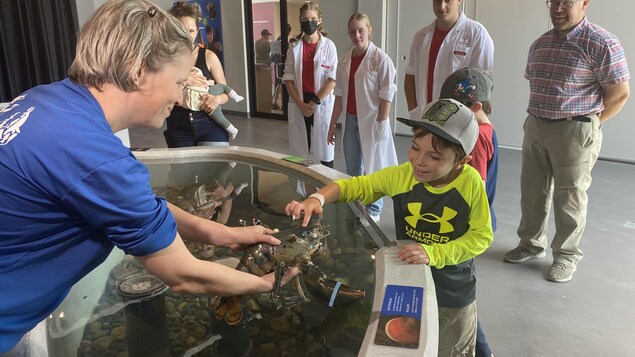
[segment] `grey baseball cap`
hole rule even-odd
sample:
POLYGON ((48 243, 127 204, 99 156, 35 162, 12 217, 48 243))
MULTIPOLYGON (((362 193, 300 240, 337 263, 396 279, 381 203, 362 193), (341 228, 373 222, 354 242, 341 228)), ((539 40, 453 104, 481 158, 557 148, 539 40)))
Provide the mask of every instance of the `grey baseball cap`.
POLYGON ((473 113, 468 107, 453 99, 439 99, 428 104, 424 109, 423 114, 420 120, 414 120, 403 118, 397 118, 397 120, 409 126, 423 128, 451 142, 461 145, 466 154, 471 154, 477 140, 479 131, 477 122, 473 113))
POLYGON ((445 81, 442 86, 440 94, 440 98, 452 98, 464 104, 478 101, 481 102, 490 100, 491 95, 493 88, 493 83, 491 75, 486 71, 476 68, 465 67, 453 72, 445 81))

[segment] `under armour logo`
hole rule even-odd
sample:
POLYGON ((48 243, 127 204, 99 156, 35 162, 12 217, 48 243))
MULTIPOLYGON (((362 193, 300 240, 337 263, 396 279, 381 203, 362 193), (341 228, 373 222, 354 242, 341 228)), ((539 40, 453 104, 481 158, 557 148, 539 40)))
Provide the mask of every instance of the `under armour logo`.
POLYGON ((457 215, 456 211, 448 207, 444 207, 442 216, 440 217, 432 213, 428 213, 420 214, 422 203, 414 202, 408 204, 408 210, 412 215, 405 218, 406 222, 413 227, 416 227, 419 220, 423 220, 432 223, 440 223, 439 233, 446 233, 454 231, 454 226, 448 222, 457 215))

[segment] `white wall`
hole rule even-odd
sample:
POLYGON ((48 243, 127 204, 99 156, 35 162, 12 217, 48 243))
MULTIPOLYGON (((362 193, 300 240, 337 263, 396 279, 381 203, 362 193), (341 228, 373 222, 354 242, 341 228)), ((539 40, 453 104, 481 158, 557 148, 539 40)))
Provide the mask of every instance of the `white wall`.
POLYGON ((358 11, 365 13, 369 16, 373 28, 372 41, 375 45, 385 50, 387 37, 386 34, 386 24, 387 20, 386 15, 387 5, 385 0, 358 0, 358 11))
MULTIPOLYGON (((495 89, 492 99, 494 110, 491 118, 496 128, 501 145, 519 148, 522 143, 522 124, 525 118, 528 98, 528 83, 523 77, 528 47, 541 34, 548 30, 550 23, 548 12, 543 0, 519 1, 478 0, 464 0, 466 13, 485 25, 495 42, 495 89)), ((324 22, 330 38, 335 42, 340 56, 351 47, 346 32, 346 23, 349 16, 357 10, 368 13, 373 23, 374 31, 373 41, 386 50, 396 64, 400 60, 398 54, 394 52, 396 38, 389 28, 386 8, 390 8, 397 0, 323 0, 319 3, 323 11, 324 22)), ((243 0, 221 0, 225 58, 225 70, 228 82, 240 93, 248 94, 243 0)), ((587 11, 589 20, 616 34, 620 39, 630 63, 635 63, 635 37, 632 33, 631 16, 635 11, 635 2, 628 0, 616 0, 609 7, 598 1, 591 1, 587 11)), ((620 113, 604 125, 604 142, 601 157, 635 162, 635 147, 631 135, 635 130, 635 121, 628 119, 635 117, 635 99, 631 99, 620 113)), ((106 0, 77 0, 78 15, 81 24, 93 10, 106 0)), ((248 112, 247 101, 236 103, 230 102, 223 107, 229 110, 248 112)), ((421 0, 417 7, 431 12, 431 0, 421 0)), ((172 5, 173 0, 155 0, 156 4, 167 9, 172 5)), ((430 21, 420 22, 415 24, 420 28, 430 21)), ((420 18, 426 18, 432 14, 424 13, 420 18)), ((398 27, 414 25, 400 23, 398 27)), ((291 22, 296 14, 289 14, 291 22)))
MULTIPOLYGON (((524 78, 524 72, 528 48, 534 40, 549 29, 550 24, 549 13, 544 1, 520 1, 478 0, 476 18, 486 26, 495 43, 495 64, 492 120, 497 131, 500 144, 519 148, 522 143, 522 124, 525 118, 530 86, 524 78)), ((632 15, 635 11, 635 2, 628 0, 615 0, 608 6, 602 1, 591 1, 587 10, 588 20, 605 28, 619 37, 629 61, 632 76, 635 60, 635 37, 632 30, 632 15)), ((635 99, 631 98, 622 111, 606 123, 603 128, 604 138, 601 157, 631 161, 635 162, 635 146, 631 133, 635 132, 635 122, 631 118, 635 117, 635 99)))
POLYGON ((337 49, 338 57, 340 57, 351 48, 351 43, 348 34, 347 22, 351 15, 357 12, 357 0, 339 0, 335 1, 323 0, 320 3, 323 21, 325 28, 328 33, 328 38, 334 42, 337 49))
MULTIPOLYGON (((524 77, 527 52, 531 43, 550 28, 550 22, 548 10, 543 0, 523 1, 475 0, 463 0, 466 14, 484 24, 495 42, 495 64, 492 120, 496 128, 501 146, 521 148, 523 135, 522 126, 525 119, 529 92, 528 84, 524 77)), ((404 46, 403 36, 399 38, 398 33, 411 32, 410 39, 416 30, 428 24, 433 18, 431 7, 432 0, 358 0, 360 10, 365 12, 378 11, 385 17, 386 41, 384 48, 399 68, 404 52, 399 50, 404 46)), ((587 10, 588 20, 605 28, 619 37, 630 63, 635 63, 635 38, 632 34, 631 16, 635 11, 635 2, 624 0, 616 0, 609 8, 599 1, 591 2, 587 10)), ((621 112, 603 126, 604 139, 601 157, 606 158, 635 162, 635 146, 632 142, 631 133, 635 132, 635 122, 628 119, 635 116, 635 99, 630 99, 621 112)), ((403 73, 399 72, 397 80, 399 89, 394 102, 395 111, 397 116, 407 113, 403 99, 403 73)), ((396 132, 403 132, 397 124, 396 132)))
POLYGON ((235 103, 231 100, 223 105, 223 110, 231 110, 235 111, 248 112, 248 104, 251 100, 249 96, 247 75, 248 71, 248 65, 246 47, 246 38, 243 1, 233 0, 221 0, 221 7, 223 34, 224 69, 228 84, 238 92, 245 96, 246 100, 239 103, 235 103))

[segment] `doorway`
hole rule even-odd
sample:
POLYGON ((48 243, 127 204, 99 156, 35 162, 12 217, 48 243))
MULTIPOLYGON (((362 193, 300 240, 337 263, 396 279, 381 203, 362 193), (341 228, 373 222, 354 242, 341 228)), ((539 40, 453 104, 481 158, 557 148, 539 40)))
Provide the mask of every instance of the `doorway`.
POLYGON ((245 15, 247 26, 247 43, 252 45, 248 46, 249 90, 251 94, 250 112, 256 117, 287 120, 286 107, 287 109, 288 95, 282 77, 284 73, 284 65, 290 37, 300 33, 299 16, 299 9, 305 0, 245 0, 245 15))

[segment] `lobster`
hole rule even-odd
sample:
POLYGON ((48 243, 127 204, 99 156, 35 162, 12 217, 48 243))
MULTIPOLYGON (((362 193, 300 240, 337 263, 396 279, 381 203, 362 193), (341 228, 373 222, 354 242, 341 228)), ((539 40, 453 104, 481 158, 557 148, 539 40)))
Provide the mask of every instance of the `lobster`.
MULTIPOLYGON (((331 279, 312 262, 311 258, 322 253, 326 248, 325 239, 330 233, 324 226, 320 225, 315 226, 294 228, 274 234, 281 242, 277 247, 263 242, 247 248, 236 269, 256 275, 262 276, 275 271, 275 281, 271 296, 274 301, 280 299, 279 294, 282 278, 287 268, 294 267, 299 267, 302 274, 294 277, 298 293, 298 297, 290 297, 292 301, 301 303, 307 301, 298 277, 302 276, 310 296, 317 301, 330 307, 349 304, 365 297, 365 291, 353 288, 331 279)), ((236 325, 242 320, 243 314, 240 304, 242 296, 215 296, 210 303, 212 311, 218 320, 224 319, 229 325, 236 325)))

